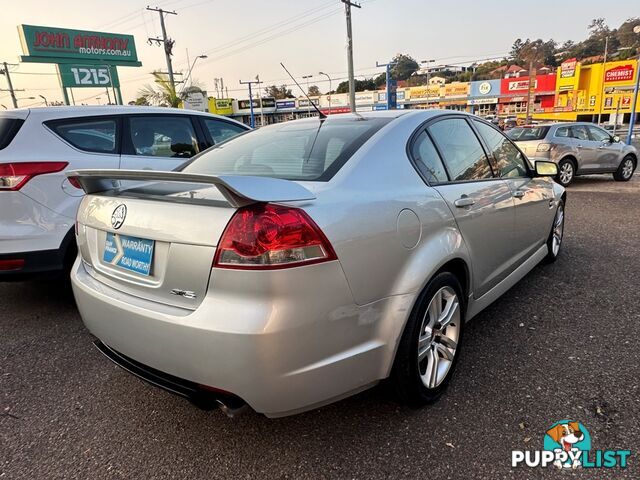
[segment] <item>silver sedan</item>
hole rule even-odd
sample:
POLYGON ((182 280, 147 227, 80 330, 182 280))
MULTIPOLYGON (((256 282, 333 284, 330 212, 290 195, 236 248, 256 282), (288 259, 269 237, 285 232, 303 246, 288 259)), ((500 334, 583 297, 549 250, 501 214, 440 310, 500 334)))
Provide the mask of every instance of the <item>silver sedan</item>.
POLYGON ((202 153, 177 172, 96 170, 70 172, 86 191, 77 215, 78 258, 72 271, 73 290, 85 325, 97 338, 96 345, 109 359, 149 382, 186 397, 204 408, 219 406, 230 415, 247 406, 270 417, 288 415, 324 405, 389 379, 401 400, 418 406, 438 399, 450 381, 461 351, 465 323, 494 301, 543 260, 553 261, 558 256, 563 238, 565 191, 553 179, 558 167, 550 162, 530 163, 520 150, 495 127, 476 117, 454 112, 413 110, 337 115, 278 124, 239 136, 202 153))
POLYGON ((577 175, 613 173, 613 178, 617 181, 627 181, 631 179, 638 162, 638 152, 634 146, 623 144, 617 136, 613 136, 603 129, 590 123, 564 123, 518 127, 509 131, 508 136, 531 158, 537 158, 551 160, 558 164, 559 172, 556 180, 563 186, 568 186, 577 175))

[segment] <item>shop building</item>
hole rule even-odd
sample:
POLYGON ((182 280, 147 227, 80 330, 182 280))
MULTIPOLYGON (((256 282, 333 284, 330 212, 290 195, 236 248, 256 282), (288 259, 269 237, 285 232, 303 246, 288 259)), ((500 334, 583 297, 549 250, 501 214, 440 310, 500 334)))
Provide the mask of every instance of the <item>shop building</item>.
POLYGON ((532 80, 533 85, 531 85, 529 76, 523 76, 507 78, 502 78, 500 86, 500 97, 498 103, 498 114, 503 117, 510 116, 516 116, 526 114, 530 87, 534 88, 534 103, 529 110, 531 114, 538 112, 542 112, 547 108, 552 108, 554 104, 556 92, 556 73, 536 75, 532 80))
POLYGON ((469 107, 468 111, 480 116, 497 115, 498 103, 500 95, 501 82, 499 78, 495 80, 486 80, 470 82, 470 89, 467 103, 469 107))

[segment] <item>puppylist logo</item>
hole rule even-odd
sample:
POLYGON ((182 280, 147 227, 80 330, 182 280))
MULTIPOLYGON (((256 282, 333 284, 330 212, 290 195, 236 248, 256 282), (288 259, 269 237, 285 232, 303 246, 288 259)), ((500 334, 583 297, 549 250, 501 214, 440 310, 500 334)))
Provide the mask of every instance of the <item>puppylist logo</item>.
POLYGON ((589 433, 582 423, 571 420, 561 420, 551 425, 544 435, 543 450, 512 450, 512 467, 544 467, 553 466, 560 469, 567 468, 573 469, 582 468, 626 468, 628 458, 631 454, 631 450, 592 450, 591 437, 589 433))

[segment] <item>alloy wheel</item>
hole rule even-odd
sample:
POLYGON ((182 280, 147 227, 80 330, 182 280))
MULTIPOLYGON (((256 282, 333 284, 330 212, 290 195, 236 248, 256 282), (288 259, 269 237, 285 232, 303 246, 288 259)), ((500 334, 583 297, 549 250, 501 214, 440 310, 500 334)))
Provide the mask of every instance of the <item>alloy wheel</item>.
POLYGON ((565 185, 571 182, 572 179, 574 174, 573 166, 570 162, 566 161, 562 166, 560 170, 560 179, 561 183, 565 185))
POLYGON ((562 203, 558 208, 555 216, 552 235, 552 251, 554 256, 558 255, 563 237, 564 223, 564 209, 562 203))
POLYGON ((631 176, 633 172, 633 160, 629 158, 628 158, 624 161, 622 169, 622 176, 625 180, 631 177, 631 176))
POLYGON ((436 292, 429 304, 422 321, 418 341, 418 364, 420 377, 424 386, 431 389, 435 388, 443 382, 450 370, 457 350, 460 333, 461 312, 460 303, 456 293, 453 288, 446 286, 436 292))

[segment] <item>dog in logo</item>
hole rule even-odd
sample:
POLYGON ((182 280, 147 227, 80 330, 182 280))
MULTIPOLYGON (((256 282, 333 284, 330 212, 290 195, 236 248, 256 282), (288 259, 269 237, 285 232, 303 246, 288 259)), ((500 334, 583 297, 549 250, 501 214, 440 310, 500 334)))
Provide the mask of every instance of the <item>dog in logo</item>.
MULTIPOLYGON (((580 452, 580 450, 573 445, 579 442, 584 438, 584 434, 580 429, 578 422, 569 422, 565 423, 559 423, 546 432, 560 447, 553 450, 555 452, 559 452, 563 451, 568 453, 571 452, 580 452)), ((563 464, 559 459, 554 462, 554 466, 561 468, 570 468, 577 469, 581 464, 580 460, 577 458, 574 460, 563 464)))

